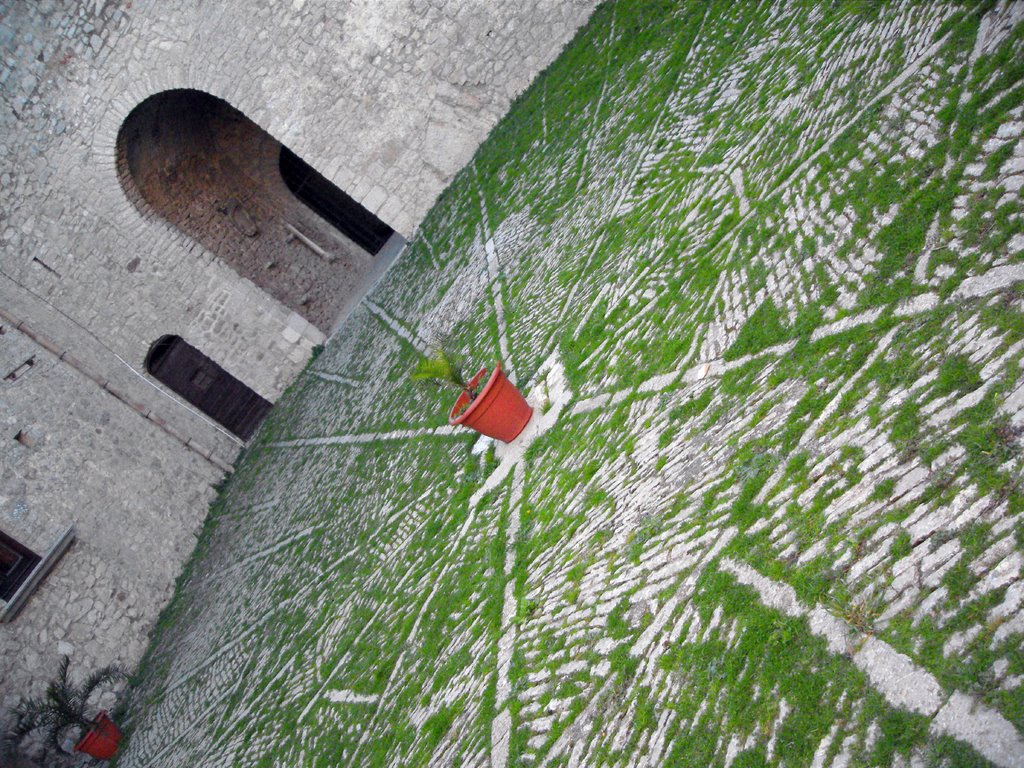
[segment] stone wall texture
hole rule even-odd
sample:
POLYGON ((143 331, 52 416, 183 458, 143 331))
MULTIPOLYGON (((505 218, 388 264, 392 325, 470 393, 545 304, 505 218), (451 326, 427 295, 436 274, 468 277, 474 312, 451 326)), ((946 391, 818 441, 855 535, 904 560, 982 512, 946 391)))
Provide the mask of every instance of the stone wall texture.
POLYGON ((74 647, 76 667, 115 660, 133 663, 192 543, 191 532, 206 513, 210 485, 233 459, 240 443, 145 375, 144 359, 152 343, 165 334, 177 334, 263 396, 276 401, 326 336, 308 320, 245 278, 199 242, 127 196, 118 171, 117 137, 126 117, 145 99, 169 89, 196 89, 224 100, 404 236, 411 236, 431 205, 516 97, 558 53, 594 8, 593 0, 527 0, 518 3, 373 0, 211 3, 195 0, 43 0, 0 4, 0 189, 0 306, 5 312, 4 356, 13 359, 30 349, 45 361, 15 386, 0 381, 0 409, 4 413, 3 466, 10 474, 4 503, 26 500, 31 517, 17 522, 1 510, 3 528, 39 549, 72 521, 79 527, 79 541, 3 638, 0 686, 7 697, 50 674, 61 648, 74 647), (38 423, 45 440, 28 450, 11 438, 25 422, 38 423), (21 322, 46 339, 54 354, 14 330, 21 322))
POLYGON ((60 307, 139 368, 150 344, 166 332, 178 334, 273 401, 302 366, 320 335, 180 231, 155 216, 145 217, 128 201, 116 173, 116 137, 125 118, 145 98, 169 89, 194 88, 224 99, 398 231, 410 235, 430 205, 520 91, 558 51, 589 12, 593 2, 465 3, 388 2, 199 4, 195 2, 44 3, 9 4, 2 18, 2 41, 7 52, 1 72, 4 106, 0 120, 0 181, 7 194, 0 240, 4 253, 5 291, 12 290, 11 276, 60 307), (283 334, 290 321, 303 335, 283 334))
POLYGON ((35 363, 13 382, 3 380, 0 395, 0 529, 40 555, 46 552, 69 526, 76 526, 76 541, 12 623, 0 625, 0 707, 12 707, 20 693, 35 689, 54 674, 60 654, 72 655, 75 673, 82 675, 99 666, 117 662, 134 665, 146 647, 147 634, 171 592, 183 560, 191 553, 221 470, 196 453, 185 450, 175 439, 14 328, 6 324, 0 337, 0 376, 5 376, 31 358, 35 363))

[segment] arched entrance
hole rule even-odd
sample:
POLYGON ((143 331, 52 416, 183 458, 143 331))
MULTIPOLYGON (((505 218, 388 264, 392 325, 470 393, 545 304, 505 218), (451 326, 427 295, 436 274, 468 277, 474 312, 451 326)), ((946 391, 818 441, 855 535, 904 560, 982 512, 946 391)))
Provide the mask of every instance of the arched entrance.
MULTIPOLYGON (((391 228, 227 102, 197 90, 164 91, 143 101, 128 115, 118 134, 117 151, 120 179, 128 197, 145 212, 153 212, 177 226, 242 275, 327 333, 342 309, 373 271, 375 255, 391 237, 401 239, 391 228)), ((147 268, 144 262, 132 268, 147 268)))
POLYGON ((201 411, 241 438, 250 439, 273 405, 178 336, 166 334, 154 343, 147 354, 145 365, 148 372, 201 411))

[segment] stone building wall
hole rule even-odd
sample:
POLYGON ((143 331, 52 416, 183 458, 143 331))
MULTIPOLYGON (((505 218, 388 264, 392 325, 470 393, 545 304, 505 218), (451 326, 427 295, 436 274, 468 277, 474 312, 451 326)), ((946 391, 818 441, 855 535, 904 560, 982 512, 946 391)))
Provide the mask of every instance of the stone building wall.
POLYGON ((44 554, 70 525, 75 527, 77 539, 13 621, 0 625, 0 708, 6 711, 23 691, 39 692, 40 683, 54 674, 60 654, 71 654, 77 675, 114 661, 134 666, 145 648, 148 632, 169 596, 183 561, 191 551, 222 469, 196 453, 184 449, 172 436, 5 322, 0 335, 0 529, 38 554, 44 554), (30 358, 35 363, 13 382, 4 378, 30 358))
POLYGON ((210 3, 197 0, 40 0, 0 4, 0 311, 7 332, 0 340, 15 358, 31 348, 42 362, 16 387, 2 388, 3 463, 11 485, 4 504, 24 498, 31 517, 3 520, 3 529, 42 549, 64 524, 76 523, 79 540, 14 624, 4 628, 0 686, 6 697, 48 676, 61 649, 74 648, 75 666, 138 660, 148 631, 192 545, 191 533, 205 514, 212 484, 232 460, 241 443, 146 376, 144 360, 152 344, 166 334, 178 335, 265 398, 275 401, 326 336, 307 319, 241 275, 194 238, 129 199, 119 176, 116 139, 127 116, 147 98, 171 89, 195 89, 224 100, 404 236, 411 236, 430 206, 521 90, 551 61, 591 12, 595 0, 529 0, 519 3, 380 0, 210 3), (34 449, 12 440, 23 423, 36 424, 44 438, 34 449), (22 323, 45 342, 45 348, 13 329, 22 323))
POLYGON ((57 3, 12 3, 3 14, 3 41, 9 53, 0 70, 5 106, 0 112, 0 182, 9 196, 0 233, 5 274, 32 288, 99 336, 122 357, 140 366, 150 344, 165 333, 177 333, 269 400, 274 400, 299 370, 320 336, 291 311, 246 281, 189 236, 155 216, 145 217, 128 201, 117 175, 116 140, 125 118, 144 99, 168 89, 193 88, 225 100, 404 236, 410 235, 437 195, 470 156, 513 98, 558 51, 589 12, 593 2, 541 0, 526 3, 314 2, 198 3, 194 0, 57 3))

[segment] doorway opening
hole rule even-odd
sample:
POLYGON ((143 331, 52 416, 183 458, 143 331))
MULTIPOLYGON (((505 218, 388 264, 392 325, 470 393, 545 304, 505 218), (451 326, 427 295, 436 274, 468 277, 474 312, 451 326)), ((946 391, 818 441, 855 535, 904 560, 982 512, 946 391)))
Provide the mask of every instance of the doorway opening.
POLYGON ((180 337, 173 335, 165 335, 156 341, 150 349, 145 361, 146 370, 157 379, 208 416, 242 439, 249 440, 269 412, 272 404, 180 337))
MULTIPOLYGON (((146 214, 155 213, 200 243, 236 271, 325 332, 329 332, 340 311, 361 294, 377 267, 377 256, 387 243, 405 243, 393 229, 230 104, 203 91, 180 89, 161 92, 140 103, 125 119, 117 139, 118 171, 127 196, 146 214)), ((131 271, 146 270, 144 261, 133 258, 128 267, 131 271)))
POLYGON ((279 167, 284 182, 294 195, 311 209, 369 253, 377 255, 395 231, 320 174, 283 145, 280 151, 279 167))

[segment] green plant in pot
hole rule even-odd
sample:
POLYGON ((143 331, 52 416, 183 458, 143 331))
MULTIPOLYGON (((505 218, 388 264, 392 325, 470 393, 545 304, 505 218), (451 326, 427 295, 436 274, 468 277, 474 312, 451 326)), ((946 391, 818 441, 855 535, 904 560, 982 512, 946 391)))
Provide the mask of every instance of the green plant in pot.
POLYGON ((483 367, 469 380, 464 377, 457 359, 444 345, 436 343, 430 353, 421 357, 411 374, 414 381, 425 381, 456 389, 460 392, 449 414, 449 424, 468 427, 486 435, 509 443, 520 434, 532 416, 533 410, 519 391, 504 374, 500 361, 496 362, 492 370, 483 367))
POLYGON ((79 684, 73 683, 69 677, 69 656, 62 656, 56 677, 48 684, 44 697, 23 697, 14 710, 15 723, 6 738, 9 744, 17 745, 30 733, 42 731, 45 745, 62 752, 65 738, 73 734, 81 734, 73 749, 101 759, 108 759, 114 755, 121 738, 121 732, 104 711, 94 711, 89 701, 100 687, 127 677, 126 670, 115 665, 105 667, 95 672, 79 684))
POLYGON ((477 393, 475 389, 469 386, 462 372, 462 367, 453 354, 441 345, 435 345, 430 354, 421 356, 410 377, 415 381, 432 383, 457 389, 465 392, 471 403, 476 397, 477 393))

